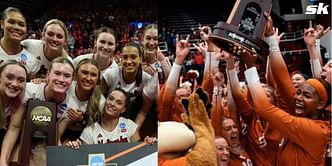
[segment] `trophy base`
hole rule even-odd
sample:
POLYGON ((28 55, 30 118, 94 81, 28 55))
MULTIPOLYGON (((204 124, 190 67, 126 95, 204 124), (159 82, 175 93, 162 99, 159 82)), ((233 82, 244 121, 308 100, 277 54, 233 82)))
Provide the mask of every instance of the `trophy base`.
MULTIPOLYGON (((238 30, 238 29, 239 28, 234 25, 223 22, 218 22, 218 24, 214 26, 213 34, 208 38, 218 47, 230 53, 233 53, 233 47, 240 46, 251 53, 253 53, 252 47, 253 48, 254 48, 256 52, 258 57, 264 62, 266 62, 266 59, 269 53, 268 49, 269 47, 264 41, 258 38, 254 38, 245 34, 238 30)), ((234 54, 237 56, 239 55, 234 54)))

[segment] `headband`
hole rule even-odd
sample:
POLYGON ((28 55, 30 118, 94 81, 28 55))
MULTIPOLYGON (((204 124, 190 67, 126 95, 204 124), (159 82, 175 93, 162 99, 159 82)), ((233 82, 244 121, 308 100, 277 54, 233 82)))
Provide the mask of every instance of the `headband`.
POLYGON ((307 83, 314 87, 321 99, 321 100, 326 101, 328 101, 328 95, 326 90, 324 86, 319 80, 315 79, 310 79, 306 80, 306 82, 307 83))

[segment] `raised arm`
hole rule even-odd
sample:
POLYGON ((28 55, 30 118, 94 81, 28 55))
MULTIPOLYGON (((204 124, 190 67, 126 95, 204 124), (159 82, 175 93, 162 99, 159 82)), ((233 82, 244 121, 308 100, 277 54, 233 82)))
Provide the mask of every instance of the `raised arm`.
POLYGON ((266 36, 265 41, 268 43, 269 47, 269 53, 270 51, 269 59, 271 70, 273 77, 276 83, 277 87, 280 92, 282 97, 284 97, 288 107, 289 107, 289 111, 293 111, 295 108, 295 102, 294 97, 295 93, 295 89, 290 78, 287 67, 284 61, 280 51, 278 40, 277 36, 278 36, 277 32, 273 29, 273 25, 272 20, 270 16, 267 16, 268 19, 266 27, 265 36, 266 36))
POLYGON ((313 120, 305 118, 301 118, 293 116, 281 109, 273 105, 268 98, 260 82, 257 70, 255 66, 257 56, 242 56, 245 62, 248 67, 245 72, 245 76, 248 84, 248 86, 255 110, 261 117, 268 121, 272 128, 279 130, 285 137, 291 140, 308 151, 314 150, 318 144, 318 146, 326 145, 327 139, 322 142, 322 134, 328 139, 328 134, 323 128, 324 125, 319 125, 313 120), (308 140, 316 143, 308 144, 308 140))
POLYGON ((240 86, 239 81, 237 74, 237 72, 235 68, 235 64, 233 55, 229 53, 225 52, 224 55, 225 55, 227 72, 228 76, 228 83, 230 87, 228 92, 232 94, 234 105, 235 103, 236 110, 240 113, 242 118, 248 123, 249 118, 251 118, 253 113, 253 111, 251 105, 248 103, 246 94, 243 93, 240 86))
POLYGON ((308 50, 310 58, 311 70, 312 73, 314 78, 320 78, 320 71, 321 73, 323 62, 322 64, 322 59, 320 51, 320 38, 326 34, 330 28, 330 27, 324 30, 324 27, 321 25, 317 25, 315 29, 313 27, 312 29, 312 24, 310 20, 309 24, 309 28, 308 29, 304 29, 304 41, 308 50))
POLYGON ((295 117, 275 106, 270 103, 260 83, 256 67, 252 67, 245 71, 245 74, 248 84, 251 95, 256 112, 263 118, 268 121, 272 128, 279 130, 285 137, 293 141, 297 144, 302 147, 309 152, 313 151, 317 148, 327 148, 322 146, 327 143, 327 138, 329 138, 329 134, 324 127, 323 123, 320 125, 313 120, 305 118, 295 117), (322 134, 326 140, 322 141, 322 134), (310 139, 311 144, 307 144, 310 139))
POLYGON ((175 99, 176 91, 179 77, 182 66, 183 63, 190 50, 188 40, 189 40, 189 36, 187 36, 186 40, 179 40, 179 36, 177 34, 176 43, 176 57, 169 76, 166 82, 165 88, 161 98, 161 102, 159 102, 160 106, 160 109, 158 113, 158 117, 159 121, 166 121, 171 120, 171 113, 173 108, 173 104, 175 99))
POLYGON ((214 75, 216 76, 213 76, 213 81, 214 85, 213 89, 213 93, 211 94, 212 98, 211 120, 211 123, 214 129, 216 137, 217 136, 222 136, 223 127, 222 126, 222 120, 225 114, 225 108, 223 105, 223 98, 225 97, 223 92, 224 90, 222 86, 220 86, 224 83, 221 83, 221 78, 218 77, 218 75, 214 75))

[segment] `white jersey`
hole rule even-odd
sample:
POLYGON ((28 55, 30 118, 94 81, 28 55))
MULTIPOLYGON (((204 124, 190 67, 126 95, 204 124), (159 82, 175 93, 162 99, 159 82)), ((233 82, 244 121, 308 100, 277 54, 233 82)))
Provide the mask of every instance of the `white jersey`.
POLYGON ((151 63, 152 68, 157 72, 153 72, 155 73, 150 77, 152 77, 150 81, 152 82, 149 84, 154 84, 157 88, 156 90, 158 91, 156 92, 154 97, 153 98, 153 99, 157 99, 159 94, 159 89, 160 89, 159 85, 159 81, 158 72, 162 72, 161 65, 157 60, 156 63, 155 61, 152 65, 151 63))
MULTIPOLYGON (((47 71, 50 69, 51 65, 51 61, 46 58, 48 57, 45 56, 43 48, 44 48, 45 42, 42 40, 31 39, 27 39, 21 42, 21 44, 32 54, 36 57, 36 59, 40 61, 40 68, 39 73, 44 75, 46 76, 47 71)), ((71 62, 73 61, 71 57, 67 56, 67 60, 68 58, 71 62)))
POLYGON ((109 94, 116 88, 121 88, 126 91, 130 95, 131 99, 131 101, 135 101, 136 96, 142 93, 146 96, 153 98, 156 94, 157 90, 157 86, 152 80, 150 75, 143 71, 142 74, 142 81, 139 87, 135 85, 136 81, 130 84, 125 83, 122 73, 122 67, 117 68, 119 69, 110 69, 106 70, 103 76, 109 88, 109 90, 107 94, 109 94))
MULTIPOLYGON (((75 68, 77 67, 78 63, 84 59, 93 59, 93 55, 94 55, 93 53, 89 53, 89 54, 80 55, 76 57, 73 61, 73 64, 75 68)), ((116 60, 112 60, 112 64, 107 68, 103 70, 101 70, 100 75, 100 79, 102 78, 103 72, 104 74, 106 70, 110 68, 119 68, 119 65, 114 61, 116 60)))
POLYGON ((89 126, 85 128, 81 134, 80 139, 84 141, 85 143, 90 144, 104 144, 108 143, 127 142, 131 142, 130 140, 136 131, 137 126, 132 120, 124 118, 125 117, 120 117, 117 126, 111 132, 107 131, 101 127, 101 125, 97 122, 96 122, 89 126))
MULTIPOLYGON (((23 104, 25 104, 26 105, 28 100, 31 99, 37 99, 41 101, 46 101, 46 99, 44 93, 46 83, 34 84, 36 83, 29 82, 27 84, 26 82, 25 96, 24 94, 23 104)), ((79 108, 75 100, 69 95, 68 96, 68 92, 67 91, 66 97, 61 103, 57 105, 57 118, 68 118, 64 116, 68 109, 70 108, 77 109, 79 108)))
POLYGON ((3 49, 0 44, 0 64, 6 60, 12 59, 16 60, 22 64, 25 65, 29 74, 32 75, 36 74, 39 70, 40 69, 40 65, 39 61, 37 61, 36 57, 33 56, 27 49, 23 48, 19 53, 12 55, 8 55, 3 49))
MULTIPOLYGON (((67 94, 71 96, 73 98, 77 105, 79 110, 83 112, 86 112, 88 103, 88 100, 84 101, 79 100, 76 94, 75 90, 77 83, 76 81, 73 81, 69 89, 67 94)), ((104 107, 105 101, 106 101, 105 97, 101 94, 101 97, 99 103, 99 111, 102 112, 104 107)))

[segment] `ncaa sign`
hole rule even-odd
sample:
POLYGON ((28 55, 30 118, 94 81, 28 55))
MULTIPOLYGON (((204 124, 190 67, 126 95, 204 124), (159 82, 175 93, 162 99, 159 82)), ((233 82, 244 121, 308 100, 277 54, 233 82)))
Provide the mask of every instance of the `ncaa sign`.
POLYGON ((52 119, 52 113, 49 109, 48 107, 42 106, 38 106, 32 109, 30 117, 32 122, 32 123, 37 126, 48 126, 50 123, 52 119))

